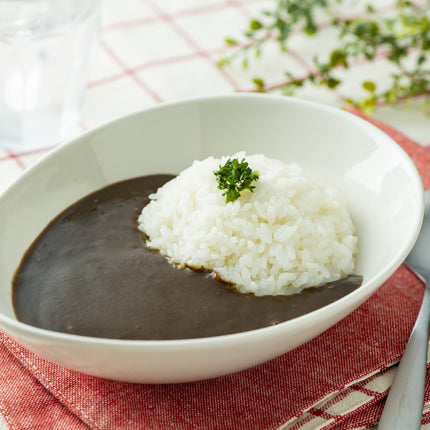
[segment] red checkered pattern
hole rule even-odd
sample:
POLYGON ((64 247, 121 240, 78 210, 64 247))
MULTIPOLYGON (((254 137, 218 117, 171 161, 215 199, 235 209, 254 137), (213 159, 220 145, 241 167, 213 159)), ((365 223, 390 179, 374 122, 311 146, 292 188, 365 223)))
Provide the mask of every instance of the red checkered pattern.
MULTIPOLYGON (((209 382, 176 386, 144 386, 101 380, 74 373, 33 356, 2 333, 0 347, 0 418, 0 429, 58 429, 167 428, 188 429, 193 428, 313 430, 317 428, 338 430, 368 428, 377 421, 399 357, 406 342, 419 306, 421 286, 403 267, 375 298, 353 316, 319 338, 287 355, 255 369, 209 382), (359 312, 378 318, 381 304, 398 311, 387 323, 397 318, 391 331, 389 325, 373 324, 379 329, 370 336, 359 312), (394 292, 413 289, 412 300, 390 302, 394 292), (355 341, 349 336, 358 326, 362 332, 355 341), (360 343, 357 339, 372 339, 373 344, 360 343), (312 358, 311 366, 300 366, 312 358)), ((258 15, 261 10, 273 7, 274 0, 126 0, 103 0, 101 42, 88 85, 80 124, 71 137, 125 114, 160 103, 183 98, 252 90, 251 77, 260 76, 274 89, 284 80, 283 70, 288 70, 298 78, 313 68, 313 55, 326 56, 336 39, 336 33, 322 17, 320 22, 321 32, 315 39, 300 33, 293 34, 289 54, 281 54, 275 42, 269 40, 260 60, 251 59, 248 70, 242 70, 237 62, 224 69, 217 67, 217 59, 235 49, 224 45, 226 35, 248 43, 241 35, 251 17, 258 15)), ((306 87, 300 90, 299 97, 342 107, 344 95, 360 95, 362 80, 370 75, 378 82, 387 68, 387 62, 382 55, 374 64, 359 60, 348 72, 340 72, 346 81, 336 92, 306 87)), ((410 108, 381 106, 375 113, 376 118, 396 127, 423 145, 430 145, 429 120, 420 113, 416 104, 410 108)), ((0 149, 0 192, 49 149, 24 152, 12 152, 0 149)), ((380 122, 380 127, 394 137, 413 158, 428 188, 430 184, 430 156, 428 151, 380 122)), ((422 429, 430 429, 430 387, 428 382, 422 429)), ((390 13, 394 0, 374 0, 381 13, 390 13)), ((348 7, 358 8, 358 2, 348 2, 348 7)), ((349 9, 346 13, 357 13, 357 9, 349 9)))
MULTIPOLYGON (((273 8, 275 0, 127 0, 126 4, 117 0, 104 0, 102 4, 102 28, 100 46, 94 62, 82 112, 82 121, 70 138, 115 118, 158 103, 184 98, 252 90, 251 78, 257 76, 264 77, 270 88, 276 88, 285 79, 284 70, 288 70, 295 76, 299 78, 313 68, 313 56, 318 55, 321 59, 328 54, 336 40, 336 32, 322 16, 320 22, 321 32, 315 39, 300 33, 294 34, 291 40, 289 54, 280 53, 276 42, 269 40, 260 60, 250 59, 249 70, 243 70, 238 61, 225 68, 218 67, 217 60, 237 48, 225 46, 224 39, 228 36, 247 43, 242 35, 251 17, 259 16, 262 10, 273 8)), ((365 61, 359 61, 347 72, 339 72, 346 80, 337 92, 331 92, 325 89, 304 87, 297 96, 336 106, 342 106, 344 95, 362 95, 361 81, 370 75, 375 81, 382 80, 388 65, 383 56, 375 63, 369 64, 365 61)), ((418 107, 414 105, 407 112, 403 108, 381 107, 375 117, 395 126, 422 144, 430 144, 428 119, 421 114, 418 107)), ((49 149, 14 153, 0 148, 0 191, 49 149)), ((358 13, 362 2, 357 1, 338 11, 339 16, 358 13)), ((374 4, 381 9, 381 13, 389 13, 395 0, 377 0, 374 4)))

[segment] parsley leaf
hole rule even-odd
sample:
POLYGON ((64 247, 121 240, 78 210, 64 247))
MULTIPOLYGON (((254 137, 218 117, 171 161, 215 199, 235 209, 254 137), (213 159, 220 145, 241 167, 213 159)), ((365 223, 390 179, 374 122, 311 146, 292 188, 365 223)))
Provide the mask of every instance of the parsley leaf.
POLYGON ((231 159, 229 158, 223 166, 219 165, 219 170, 213 172, 217 179, 219 190, 226 190, 221 194, 226 197, 226 203, 234 201, 239 198, 241 192, 247 189, 253 192, 256 186, 250 185, 260 177, 258 171, 253 171, 243 157, 242 162, 237 159, 231 159))

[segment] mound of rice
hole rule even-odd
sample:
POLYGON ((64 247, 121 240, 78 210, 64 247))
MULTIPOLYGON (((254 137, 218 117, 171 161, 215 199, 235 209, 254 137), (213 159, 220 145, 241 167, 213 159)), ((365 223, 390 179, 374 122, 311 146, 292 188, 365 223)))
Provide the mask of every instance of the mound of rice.
POLYGON ((335 189, 318 185, 296 164, 288 164, 260 155, 248 155, 241 153, 219 159, 210 157, 202 161, 197 161, 150 196, 151 201, 143 210, 138 219, 139 229, 148 236, 147 245, 158 250, 175 264, 213 271, 226 281, 234 284, 240 292, 258 295, 296 294, 305 288, 317 286, 339 279, 353 272, 357 243, 354 227, 344 201, 335 189), (259 171, 260 177, 253 192, 245 191, 237 201, 227 203, 218 188, 214 172, 230 158, 244 158, 252 169, 259 171))

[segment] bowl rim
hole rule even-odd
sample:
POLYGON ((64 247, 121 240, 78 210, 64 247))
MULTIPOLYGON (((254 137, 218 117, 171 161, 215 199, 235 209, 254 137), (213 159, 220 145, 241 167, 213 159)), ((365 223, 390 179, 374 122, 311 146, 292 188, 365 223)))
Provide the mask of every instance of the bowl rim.
POLYGON ((424 215, 424 190, 422 180, 414 163, 404 149, 392 138, 373 124, 348 111, 316 102, 287 96, 252 93, 228 94, 192 97, 178 100, 163 102, 156 105, 149 106, 104 122, 78 136, 71 138, 51 149, 0 192, 0 199, 13 192, 15 187, 19 186, 33 170, 60 151, 67 147, 88 139, 108 127, 112 127, 126 119, 140 116, 152 111, 172 108, 176 106, 205 103, 211 103, 219 101, 226 102, 241 100, 276 102, 295 104, 326 112, 332 115, 354 122, 371 134, 378 134, 383 138, 378 140, 378 145, 390 146, 409 167, 409 172, 414 183, 414 192, 418 205, 418 209, 414 215, 414 226, 408 243, 396 253, 389 263, 380 270, 378 274, 369 279, 364 279, 360 287, 343 297, 331 303, 306 314, 283 322, 279 324, 237 333, 199 338, 163 340, 139 340, 103 338, 58 332, 33 326, 8 316, 0 312, 0 323, 4 326, 12 327, 19 332, 34 335, 40 338, 83 344, 110 346, 131 349, 147 348, 152 349, 179 349, 185 346, 197 349, 204 345, 230 344, 258 337, 265 337, 267 333, 275 334, 284 332, 288 327, 300 326, 314 319, 316 314, 330 314, 332 309, 339 307, 348 301, 352 301, 360 305, 386 281, 402 263, 412 248, 419 234, 424 215))

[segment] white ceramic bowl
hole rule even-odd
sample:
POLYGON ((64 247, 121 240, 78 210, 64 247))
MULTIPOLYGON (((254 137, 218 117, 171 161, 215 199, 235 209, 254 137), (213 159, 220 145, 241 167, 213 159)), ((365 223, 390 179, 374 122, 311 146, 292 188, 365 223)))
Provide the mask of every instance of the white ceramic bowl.
POLYGON ((23 345, 41 356, 72 369, 98 376, 126 381, 153 383, 191 381, 215 377, 244 369, 279 356, 316 336, 346 316, 367 299, 399 266, 410 250, 419 231, 423 214, 423 193, 421 181, 414 166, 406 154, 383 132, 357 117, 339 110, 294 99, 262 95, 233 95, 165 104, 116 120, 56 149, 30 169, 0 196, 0 327, 23 345), (190 165, 194 159, 231 154, 244 149, 248 154, 260 153, 289 162, 295 161, 310 169, 315 177, 340 189, 347 198, 349 208, 358 230, 360 249, 356 273, 364 275, 363 285, 357 290, 338 301, 304 316, 273 326, 244 333, 201 339, 169 341, 131 341, 102 339, 57 333, 29 326, 16 321, 11 302, 11 279, 24 252, 47 223, 61 211, 81 197, 112 182, 153 173, 176 173, 190 165))

